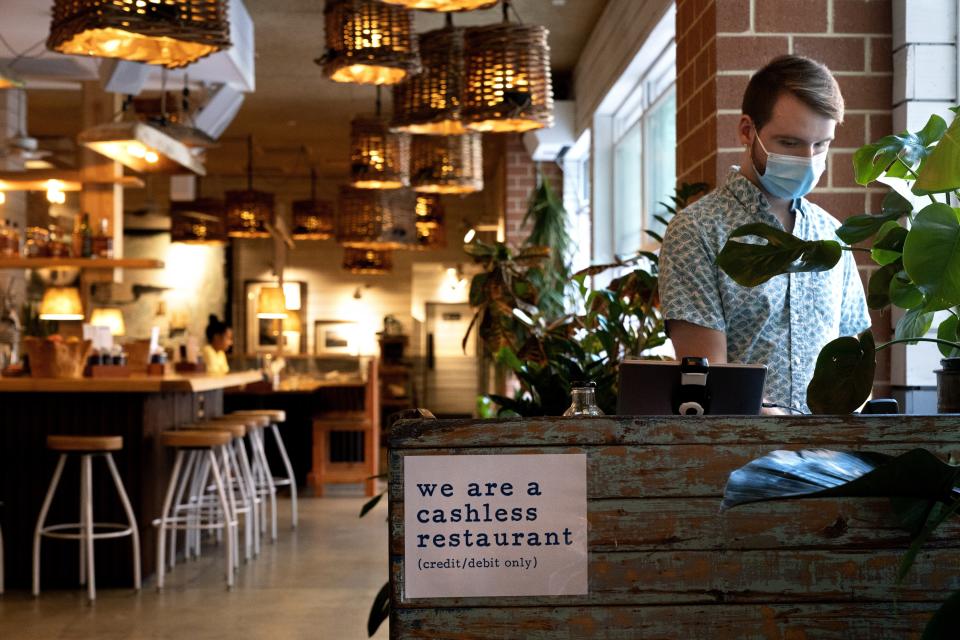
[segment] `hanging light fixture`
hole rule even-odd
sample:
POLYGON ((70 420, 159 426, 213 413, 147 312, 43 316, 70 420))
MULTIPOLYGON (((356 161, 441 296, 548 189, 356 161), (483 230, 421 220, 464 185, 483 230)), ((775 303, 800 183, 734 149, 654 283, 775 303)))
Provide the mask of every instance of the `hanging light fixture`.
POLYGON ((467 132, 460 118, 461 97, 463 90, 464 73, 463 50, 463 29, 453 27, 449 14, 445 28, 424 33, 420 37, 420 52, 424 71, 396 85, 393 92, 393 117, 390 125, 395 129, 415 134, 454 135, 467 132))
POLYGON ((309 200, 300 200, 292 202, 292 219, 293 223, 292 238, 296 240, 324 240, 334 237, 334 211, 331 203, 324 200, 318 200, 316 196, 316 170, 312 167, 310 171, 311 179, 311 195, 309 200))
POLYGON ((334 81, 364 84, 395 84, 420 71, 420 64, 416 36, 412 29, 411 13, 404 8, 382 3, 377 0, 327 0, 324 13, 327 53, 315 62, 323 67, 324 73, 334 81))
POLYGON ((417 193, 415 225, 417 234, 417 249, 426 250, 442 248, 446 246, 446 237, 444 221, 445 217, 445 212, 438 195, 417 193))
POLYGON ((336 240, 346 247, 353 248, 382 250, 387 249, 400 249, 412 247, 416 240, 416 232, 414 220, 416 203, 414 193, 408 189, 386 190, 359 189, 348 187, 341 187, 338 210, 336 218, 336 240))
POLYGON ((126 121, 96 125, 81 132, 77 140, 84 146, 138 172, 181 173, 186 169, 200 175, 206 175, 205 167, 190 150, 187 145, 150 124, 136 121, 126 121))
POLYGON ((44 320, 73 321, 85 319, 78 288, 69 286, 50 286, 45 291, 39 307, 39 319, 44 320))
POLYGON ((257 318, 264 319, 278 319, 282 320, 288 316, 283 289, 277 285, 265 285, 260 288, 257 300, 257 318))
POLYGON ((218 199, 210 198, 198 198, 192 201, 175 201, 170 203, 171 227, 171 241, 177 243, 212 245, 223 245, 228 241, 224 219, 224 202, 218 199))
POLYGON ((536 25, 510 24, 508 16, 510 0, 503 0, 503 23, 466 29, 464 46, 465 84, 461 114, 468 129, 484 132, 520 132, 553 126, 553 101, 548 31, 545 27, 536 25))
POLYGON ((412 185, 418 192, 453 194, 463 194, 481 191, 483 186, 482 137, 478 132, 455 136, 413 136, 410 157, 412 185))
POLYGON ((343 261, 342 265, 343 269, 351 273, 365 275, 382 275, 389 274, 392 270, 392 252, 388 250, 361 249, 345 248, 343 261))
POLYGON ((386 3, 401 6, 409 9, 426 11, 445 12, 451 12, 470 11, 489 8, 495 6, 499 0, 381 0, 386 3))
POLYGON ((83 55, 120 59, 175 68, 185 66, 205 56, 230 46, 227 0, 55 0, 47 48, 64 54, 83 55))
POLYGON ((388 121, 380 116, 381 106, 379 86, 377 92, 377 111, 374 117, 365 116, 356 118, 351 122, 351 170, 352 186, 365 189, 398 189, 409 185, 409 170, 410 138, 408 134, 391 131, 388 121))
POLYGON ((105 307, 103 308, 96 308, 91 312, 90 324, 94 326, 108 327, 112 336, 122 336, 126 333, 126 329, 123 314, 121 309, 114 307, 105 307))
POLYGON ((247 190, 227 190, 225 194, 226 210, 226 224, 228 236, 236 238, 265 238, 270 236, 267 225, 273 223, 274 215, 274 194, 253 190, 253 140, 251 134, 247 140, 247 190))

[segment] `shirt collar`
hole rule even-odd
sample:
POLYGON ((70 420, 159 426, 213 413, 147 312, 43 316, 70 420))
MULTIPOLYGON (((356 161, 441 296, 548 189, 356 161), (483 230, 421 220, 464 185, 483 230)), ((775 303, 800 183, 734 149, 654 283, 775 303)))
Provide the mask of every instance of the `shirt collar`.
MULTIPOLYGON (((733 165, 730 169, 724 187, 752 216, 758 217, 770 211, 770 204, 768 199, 761 189, 742 174, 739 166, 733 165)), ((806 199, 798 198, 791 203, 791 211, 806 214, 806 199)))

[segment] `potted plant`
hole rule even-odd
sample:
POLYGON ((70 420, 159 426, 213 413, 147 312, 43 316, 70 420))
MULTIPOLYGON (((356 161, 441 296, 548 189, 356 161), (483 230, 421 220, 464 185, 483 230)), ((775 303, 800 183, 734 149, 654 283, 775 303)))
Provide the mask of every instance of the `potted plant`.
POLYGON ((958 412, 960 371, 960 211, 950 203, 960 193, 960 117, 955 116, 949 129, 945 120, 934 114, 920 132, 886 136, 859 149, 853 159, 857 183, 865 186, 877 181, 890 187, 878 215, 857 215, 846 220, 836 232, 839 240, 807 241, 761 222, 736 228, 717 257, 717 265, 741 286, 756 286, 775 276, 791 272, 831 270, 845 251, 867 252, 879 267, 868 283, 867 300, 870 309, 883 309, 893 306, 906 310, 895 329, 894 340, 876 346, 869 330, 857 337, 843 336, 827 344, 818 356, 814 376, 807 390, 807 401, 814 413, 849 413, 861 405, 872 391, 876 351, 899 343, 936 342, 944 358, 938 377, 941 412, 958 412), (937 312, 948 314, 937 324, 937 338, 925 337, 935 322, 937 312), (740 242, 742 237, 759 237, 765 244, 740 242), (855 246, 872 239, 871 248, 855 246))

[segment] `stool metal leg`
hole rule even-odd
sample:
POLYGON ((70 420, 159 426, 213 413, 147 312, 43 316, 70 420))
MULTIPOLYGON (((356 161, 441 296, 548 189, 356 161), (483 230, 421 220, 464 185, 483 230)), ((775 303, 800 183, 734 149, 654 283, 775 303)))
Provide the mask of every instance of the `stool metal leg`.
POLYGON ((166 523, 173 499, 184 456, 184 450, 178 449, 176 455, 170 481, 169 481, 159 522, 157 540, 157 561, 156 565, 157 575, 157 590, 161 591, 164 585, 164 578, 166 569, 164 556, 166 544, 165 543, 166 523))
POLYGON ((234 582, 234 556, 235 552, 233 542, 234 538, 233 534, 236 525, 235 516, 230 507, 224 485, 212 448, 207 453, 222 511, 224 515, 224 536, 226 544, 226 576, 228 589, 232 589, 234 582))
MULTIPOLYGON (((87 570, 86 569, 86 546, 82 537, 78 539, 79 553, 79 584, 82 586, 86 585, 87 570)), ((79 500, 79 529, 82 534, 85 526, 86 513, 83 507, 84 501, 83 478, 83 468, 81 463, 80 473, 79 500)))
POLYGON ((33 569, 32 592, 34 596, 39 595, 40 589, 40 557, 41 531, 45 524, 46 517, 61 476, 67 456, 64 453, 59 458, 39 515, 34 534, 33 547, 33 569))
POLYGON ((280 453, 287 475, 287 483, 289 484, 291 500, 292 528, 296 528, 298 523, 297 489, 295 476, 277 424, 272 422, 270 427, 280 453))
MULTIPOLYGON (((271 542, 277 541, 277 520, 276 497, 276 488, 273 481, 273 476, 265 452, 264 439, 262 435, 262 430, 256 430, 251 441, 255 451, 255 456, 259 457, 262 476, 262 481, 266 487, 270 501, 271 521, 271 542)), ((266 523, 264 520, 264 530, 266 523)))
POLYGON ((2 533, 2 528, 0 528, 0 595, 4 594, 4 566, 3 562, 4 554, 3 538, 2 533))
MULTIPOLYGON (((173 503, 175 509, 181 505, 182 498, 187 485, 191 477, 190 475, 194 465, 195 456, 192 450, 187 457, 187 461, 180 478, 173 503)), ((177 529, 172 528, 169 533, 169 566, 172 570, 176 563, 177 539, 177 529)), ((185 534, 185 558, 189 557, 190 549, 189 542, 186 538, 190 535, 188 530, 185 534)))
POLYGON ((133 551, 133 569, 135 590, 139 591, 141 588, 141 574, 140 545, 138 527, 132 508, 111 454, 107 453, 105 457, 109 469, 114 481, 118 493, 127 516, 131 531, 133 551))
POLYGON ((260 532, 262 501, 257 490, 255 481, 250 463, 243 440, 239 438, 235 443, 234 453, 239 459, 240 466, 242 471, 241 476, 247 484, 249 493, 254 511, 253 520, 254 555, 259 556, 261 547, 260 532))
POLYGON ((92 499, 92 464, 90 455, 82 455, 81 460, 81 490, 83 497, 81 504, 81 509, 85 516, 82 532, 82 540, 86 546, 86 561, 88 597, 91 602, 96 599, 95 584, 95 576, 92 499))

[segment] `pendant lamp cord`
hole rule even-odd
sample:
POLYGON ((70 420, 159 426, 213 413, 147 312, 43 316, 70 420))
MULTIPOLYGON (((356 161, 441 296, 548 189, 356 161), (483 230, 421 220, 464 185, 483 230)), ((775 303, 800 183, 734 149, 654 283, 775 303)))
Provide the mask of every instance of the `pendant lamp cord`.
POLYGON ((446 12, 445 17, 445 26, 448 28, 453 28, 454 26, 453 17, 452 12, 446 12))
POLYGON ((167 122, 167 94, 166 90, 167 82, 167 70, 165 66, 161 71, 161 114, 160 121, 161 125, 165 125, 167 122))
POLYGON ((376 85, 376 116, 379 118, 381 115, 382 102, 381 95, 381 85, 376 85))
POLYGON ((511 5, 510 0, 502 0, 502 6, 503 22, 508 24, 509 20, 509 10, 511 5))
POLYGON ((247 154, 248 158, 247 171, 247 187, 249 191, 253 191, 253 138, 252 134, 248 134, 247 145, 247 154))

